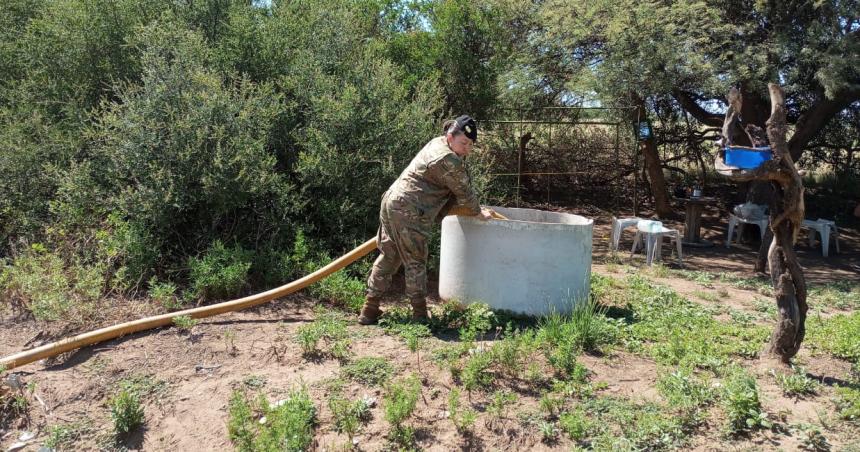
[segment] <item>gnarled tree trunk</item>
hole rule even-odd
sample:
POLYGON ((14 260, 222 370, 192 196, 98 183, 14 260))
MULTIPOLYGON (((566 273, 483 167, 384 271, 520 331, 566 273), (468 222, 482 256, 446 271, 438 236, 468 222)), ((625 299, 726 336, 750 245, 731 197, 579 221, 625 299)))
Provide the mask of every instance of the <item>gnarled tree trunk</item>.
MULTIPOLYGON (((768 84, 772 106, 770 118, 767 122, 767 134, 774 157, 754 170, 737 172, 731 175, 731 179, 739 182, 755 180, 770 181, 775 188, 775 199, 770 214, 770 226, 773 236, 768 253, 768 262, 778 310, 778 320, 768 346, 767 353, 787 363, 796 355, 805 336, 805 322, 808 309, 806 283, 794 249, 797 234, 804 216, 803 185, 788 148, 786 138, 787 128, 783 90, 776 84, 768 84)), ((729 108, 724 126, 724 138, 738 132, 737 112, 741 111, 742 99, 737 89, 729 93, 729 108)))

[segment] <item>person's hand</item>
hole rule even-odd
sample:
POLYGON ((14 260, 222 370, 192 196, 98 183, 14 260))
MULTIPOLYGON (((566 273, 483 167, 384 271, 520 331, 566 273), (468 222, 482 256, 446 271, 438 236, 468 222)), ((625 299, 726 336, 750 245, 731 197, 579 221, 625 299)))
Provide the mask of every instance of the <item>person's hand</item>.
POLYGON ((494 212, 490 209, 481 207, 481 212, 480 212, 478 216, 479 218, 480 219, 484 221, 489 220, 493 218, 492 213, 494 212))

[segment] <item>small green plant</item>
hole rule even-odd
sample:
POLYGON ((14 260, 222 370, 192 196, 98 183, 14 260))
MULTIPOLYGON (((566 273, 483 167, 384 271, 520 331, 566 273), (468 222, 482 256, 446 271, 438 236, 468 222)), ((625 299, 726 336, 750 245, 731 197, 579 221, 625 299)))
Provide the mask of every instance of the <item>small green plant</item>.
POLYGON ((487 407, 487 413, 496 418, 502 418, 507 417, 507 408, 512 404, 517 402, 517 395, 507 390, 497 390, 490 396, 490 402, 487 407))
POLYGON ((559 417, 559 427, 573 440, 577 442, 581 442, 586 439, 592 430, 594 430, 594 425, 588 418, 585 412, 581 408, 573 411, 562 413, 559 417))
POLYGON ((370 419, 370 407, 367 401, 363 399, 356 400, 351 402, 343 397, 339 391, 335 391, 330 397, 328 401, 328 406, 331 411, 335 428, 337 432, 346 434, 351 442, 356 434, 364 423, 370 419))
POLYGON ((93 431, 92 427, 89 420, 84 421, 51 426, 48 430, 48 435, 43 446, 55 450, 72 450, 74 443, 78 441, 85 435, 93 431))
POLYGON ((167 282, 164 283, 158 282, 157 278, 153 277, 148 281, 149 288, 148 295, 165 309, 169 311, 175 310, 181 307, 182 303, 176 295, 177 285, 167 282))
POLYGON ((659 392, 667 401, 671 407, 678 408, 686 412, 693 412, 708 404, 713 400, 714 396, 713 392, 709 384, 697 378, 689 368, 679 368, 674 372, 663 375, 657 380, 657 388, 659 392))
POLYGON ((839 415, 843 419, 853 421, 860 421, 860 388, 846 387, 837 388, 837 394, 836 405, 839 415))
POLYGON ((125 435, 136 429, 144 423, 144 409, 141 404, 139 395, 131 390, 123 388, 113 397, 109 403, 114 430, 117 435, 125 435))
POLYGON ((461 407, 460 392, 455 386, 449 394, 448 403, 448 409, 450 417, 458 432, 463 433, 470 432, 472 429, 477 418, 477 412, 471 409, 464 409, 461 407))
POLYGON ((192 331, 193 327, 199 324, 199 320, 193 318, 188 315, 182 315, 173 317, 173 323, 176 327, 185 332, 192 331))
POLYGON ((252 253, 238 245, 227 248, 220 240, 216 240, 201 256, 193 257, 188 260, 188 265, 190 269, 191 294, 194 298, 209 299, 217 299, 226 298, 237 295, 247 282, 247 276, 251 266, 252 253))
POLYGON ((489 352, 476 349, 472 355, 466 360, 461 372, 460 376, 466 390, 470 392, 488 387, 493 383, 493 375, 489 370, 493 363, 493 355, 489 352))
POLYGON ((794 434, 799 438, 801 445, 801 449, 809 451, 822 452, 830 451, 832 447, 822 433, 820 428, 816 426, 808 424, 801 424, 793 427, 794 434))
POLYGON ((770 428, 772 425, 766 413, 762 411, 757 385, 754 378, 741 369, 736 369, 729 374, 725 382, 722 398, 722 402, 728 421, 728 430, 733 433, 743 432, 763 428, 770 428))
POLYGON ((243 452, 272 451, 283 451, 298 452, 308 450, 312 443, 316 419, 316 409, 306 389, 301 388, 290 392, 286 399, 275 404, 270 404, 262 393, 253 401, 242 391, 234 391, 228 405, 228 431, 231 441, 238 450, 243 452))
POLYGON ((243 379, 242 384, 246 387, 250 389, 259 389, 263 387, 267 384, 267 379, 265 376, 253 375, 249 375, 243 379))
POLYGON ((463 313, 462 320, 462 325, 459 329, 459 333, 461 341, 468 342, 472 342, 480 338, 489 331, 496 325, 497 319, 495 314, 486 303, 473 303, 468 305, 463 313))
POLYGON ((394 373, 394 368, 387 359, 380 357, 363 357, 357 359, 342 368, 342 372, 348 378, 354 381, 361 383, 377 386, 387 382, 394 373))
POLYGON ((817 393, 819 384, 815 380, 808 377, 805 370, 801 367, 793 367, 792 371, 789 373, 778 372, 772 369, 771 374, 775 379, 778 385, 782 390, 784 395, 788 396, 801 397, 808 395, 813 395, 817 393))
POLYGON ((418 372, 421 373, 421 366, 420 351, 423 341, 421 335, 417 333, 413 330, 408 333, 405 337, 407 345, 410 351, 416 355, 416 363, 418 372))
POLYGON ((415 409, 416 405, 421 389, 421 385, 417 376, 413 375, 400 381, 394 382, 388 389, 383 400, 383 407, 386 421, 390 423, 392 427, 390 435, 390 439, 402 447, 407 447, 412 444, 414 437, 414 429, 404 424, 412 414, 415 409))
POLYGON ((303 325, 297 329, 296 338, 306 356, 311 356, 326 353, 339 360, 344 360, 349 357, 351 344, 346 322, 339 313, 320 308, 315 311, 316 320, 309 324, 303 325), (319 344, 322 340, 326 347, 321 351, 319 344))
POLYGON ((693 295, 705 301, 712 302, 714 303, 719 301, 719 298, 714 294, 710 292, 700 291, 702 290, 697 290, 693 292, 693 295))
POLYGON ((556 440, 558 436, 558 432, 554 423, 544 420, 540 420, 537 424, 539 432, 541 433, 541 441, 545 443, 551 443, 556 440))
POLYGON ((539 398, 539 406, 544 413, 546 418, 554 418, 560 411, 564 404, 564 398, 551 392, 546 392, 539 398))
POLYGON ((231 355, 235 355, 237 351, 237 348, 235 344, 236 334, 232 329, 228 329, 224 331, 223 337, 225 345, 225 351, 231 355))

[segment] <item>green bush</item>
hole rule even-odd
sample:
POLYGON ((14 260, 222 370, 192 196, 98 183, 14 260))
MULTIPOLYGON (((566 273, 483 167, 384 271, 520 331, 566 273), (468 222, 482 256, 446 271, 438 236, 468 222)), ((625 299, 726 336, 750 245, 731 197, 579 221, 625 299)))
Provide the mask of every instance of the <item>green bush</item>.
POLYGON ((286 451, 295 452, 307 451, 312 443, 317 411, 305 388, 292 391, 284 401, 272 406, 262 394, 253 401, 249 400, 247 395, 240 391, 233 391, 228 407, 228 431, 230 438, 237 450, 244 452, 286 451))
POLYGON ((175 310, 182 306, 176 294, 177 288, 175 284, 168 282, 160 283, 154 277, 148 282, 149 287, 148 296, 168 310, 175 310))
POLYGON ((448 406, 448 410, 450 417, 458 432, 462 433, 471 431, 477 418, 477 412, 471 409, 461 407, 460 392, 455 386, 449 393, 448 406))
POLYGON ((370 419, 370 407, 367 401, 363 399, 356 400, 351 402, 338 393, 329 398, 328 404, 332 414, 335 430, 341 433, 345 433, 351 442, 363 423, 370 419))
POLYGON ((139 396, 134 391, 123 389, 109 402, 114 429, 117 434, 122 435, 128 434, 144 423, 144 409, 140 402, 139 396))
POLYGON ((312 323, 300 326, 297 330, 295 340, 301 345, 304 355, 312 355, 320 353, 319 342, 323 341, 326 348, 322 351, 338 359, 346 359, 350 352, 350 341, 346 323, 342 316, 338 312, 328 311, 323 308, 317 308, 315 312, 316 319, 312 323))
POLYGON ((393 383, 388 387, 383 400, 383 407, 386 421, 390 423, 392 427, 390 438, 401 446, 408 446, 413 441, 413 430, 404 424, 412 414, 416 407, 416 404, 421 392, 421 384, 417 376, 411 374, 411 376, 393 383))
POLYGON ((187 263, 190 269, 191 291, 194 297, 205 299, 221 299, 238 295, 247 282, 248 272, 251 265, 251 254, 239 245, 230 248, 226 247, 217 239, 201 257, 191 257, 187 263))
POLYGON ((784 373, 775 371, 771 371, 778 385, 782 390, 784 395, 788 396, 801 397, 817 393, 819 385, 815 380, 807 376, 805 369, 801 367, 793 367, 791 373, 784 373))
POLYGON ((856 362, 860 362, 860 324, 860 312, 854 312, 848 315, 842 314, 827 318, 813 317, 807 321, 808 343, 812 346, 823 349, 840 358, 856 362))
POLYGON ((357 382, 377 386, 387 382, 394 373, 394 369, 388 359, 380 357, 363 357, 357 359, 343 367, 342 371, 346 377, 357 382))
POLYGON ((836 404, 840 417, 847 420, 856 421, 860 421, 860 389, 849 387, 844 387, 840 388, 837 388, 837 395, 836 404))
POLYGON ((574 441, 580 442, 587 438, 590 433, 594 428, 593 422, 590 420, 585 412, 581 410, 574 410, 576 411, 562 413, 559 417, 559 427, 574 441))
POLYGON ((743 432, 763 428, 770 428, 771 424, 766 413, 762 409, 757 385, 755 379, 740 368, 733 370, 724 382, 722 398, 722 404, 728 420, 728 430, 733 433, 743 432))
POLYGON ((67 265, 58 253, 48 251, 42 244, 33 244, 29 250, 15 258, 10 265, 6 265, 0 274, 0 291, 4 294, 3 298, 15 306, 27 310, 38 320, 55 321, 59 320, 78 321, 87 320, 96 314, 95 305, 101 294, 104 284, 103 267, 78 264, 67 265))

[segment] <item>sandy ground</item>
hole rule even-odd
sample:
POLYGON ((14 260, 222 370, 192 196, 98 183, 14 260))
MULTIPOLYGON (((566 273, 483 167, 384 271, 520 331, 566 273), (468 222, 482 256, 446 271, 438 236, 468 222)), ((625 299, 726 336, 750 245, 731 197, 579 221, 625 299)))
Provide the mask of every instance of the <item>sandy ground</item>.
MULTIPOLYGON (((24 382, 35 384, 35 390, 29 418, 0 433, 0 448, 5 451, 26 430, 37 434, 23 450, 37 450, 55 424, 84 423, 89 429, 73 450, 97 449, 106 444, 110 420, 107 402, 120 380, 144 375, 162 383, 160 391, 145 397, 146 427, 125 440, 125 447, 133 450, 182 451, 231 450, 226 428, 228 400, 234 389, 246 387, 250 377, 274 401, 303 383, 307 386, 320 412, 314 447, 318 450, 339 450, 348 439, 332 430, 324 382, 338 374, 341 364, 335 359, 308 360, 302 356, 299 345, 293 340, 297 328, 313 320, 313 307, 317 301, 298 294, 259 308, 204 320, 188 334, 173 328, 135 334, 16 369, 24 382)), ((564 438, 553 444, 542 443, 538 429, 525 427, 512 415, 489 422, 487 416, 479 417, 474 437, 460 435, 445 416, 449 391, 453 383, 448 371, 429 364, 426 351, 421 374, 424 380, 423 395, 412 423, 416 428, 419 448, 434 451, 465 450, 570 450, 572 443, 564 438)), ((801 423, 832 426, 824 433, 834 446, 857 443, 859 434, 833 421, 835 414, 831 401, 835 385, 842 382, 850 369, 846 362, 813 355, 804 348, 797 359, 811 375, 825 383, 819 395, 801 400, 784 397, 765 367, 750 361, 749 366, 758 376, 765 410, 781 419, 786 426, 801 423)), ((604 393, 640 400, 660 400, 654 385, 660 369, 650 360, 622 351, 606 356, 583 356, 580 361, 592 372, 591 380, 606 382, 604 393)), ((706 215, 704 237, 717 243, 714 248, 685 248, 683 269, 749 273, 757 251, 756 242, 727 249, 722 246, 725 225, 715 215, 706 215)), ((802 242, 797 248, 809 281, 822 282, 858 278, 860 239, 856 230, 843 230, 842 253, 826 259, 802 242)), ((796 450, 799 436, 790 432, 767 431, 746 439, 732 440, 722 436, 719 425, 708 425, 690 441, 695 450, 796 450)), ((416 361, 401 340, 386 335, 377 327, 364 328, 350 325, 354 357, 379 356, 394 364, 401 375, 417 371, 416 361)), ((704 305, 712 303, 697 297, 697 293, 725 291, 718 302, 731 308, 752 313, 761 294, 715 282, 710 288, 674 276, 655 278, 704 305)), ((7 316, 0 319, 0 355, 5 356, 48 341, 39 324, 7 316)), ((385 450, 388 427, 379 403, 370 422, 356 439, 359 450, 385 450)), ((608 217, 596 221, 594 235, 594 271, 611 275, 614 269, 601 263, 605 257, 609 231, 608 217)), ((517 387, 519 399, 509 412, 537 411, 538 394, 526 387, 517 387)), ((348 384, 346 394, 355 398, 367 396, 382 400, 382 388, 348 384)), ((487 396, 478 394, 470 400, 479 412, 486 410, 487 396)), ((622 262, 642 266, 641 254, 630 258, 629 253, 620 253, 622 262)), ((449 338, 428 339, 427 349, 444 345, 449 338)), ((129 306, 126 310, 146 314, 146 306, 129 306)), ((629 248, 632 234, 625 234, 621 245, 629 248)), ((667 265, 676 266, 667 255, 667 265)))

